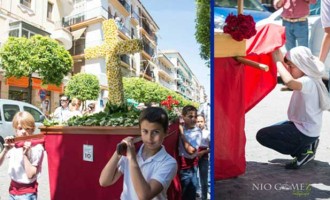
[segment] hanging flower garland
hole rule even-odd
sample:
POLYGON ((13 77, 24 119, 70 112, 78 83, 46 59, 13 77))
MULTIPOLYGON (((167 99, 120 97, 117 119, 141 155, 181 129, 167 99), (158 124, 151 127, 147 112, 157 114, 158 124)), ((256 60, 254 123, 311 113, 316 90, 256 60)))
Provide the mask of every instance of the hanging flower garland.
POLYGON ((236 41, 241 41, 244 39, 248 39, 255 35, 256 34, 255 23, 252 16, 251 15, 247 15, 239 14, 238 16, 231 14, 229 14, 226 19, 225 22, 226 24, 223 29, 224 33, 227 33, 231 35, 233 39, 238 40, 236 41))

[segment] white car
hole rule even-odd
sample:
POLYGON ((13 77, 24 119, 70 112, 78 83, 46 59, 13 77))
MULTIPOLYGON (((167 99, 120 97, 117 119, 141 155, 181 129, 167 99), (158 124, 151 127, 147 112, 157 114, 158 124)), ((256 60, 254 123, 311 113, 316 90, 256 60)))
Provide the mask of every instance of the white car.
POLYGON ((36 129, 34 133, 38 133, 41 131, 37 128, 41 126, 45 118, 45 115, 36 107, 28 103, 23 102, 19 101, 4 99, 0 99, 0 152, 1 152, 3 145, 3 139, 7 136, 14 135, 14 131, 12 126, 12 122, 14 115, 18 112, 22 111, 26 111, 30 113, 34 118, 36 123, 36 129))

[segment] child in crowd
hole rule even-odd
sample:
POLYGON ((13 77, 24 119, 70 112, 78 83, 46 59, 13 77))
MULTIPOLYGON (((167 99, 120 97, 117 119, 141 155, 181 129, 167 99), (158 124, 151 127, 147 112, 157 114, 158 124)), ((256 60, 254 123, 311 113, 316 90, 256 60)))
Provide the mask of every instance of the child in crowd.
POLYGON ((198 158, 197 153, 201 143, 202 133, 201 129, 196 126, 197 114, 197 109, 193 106, 189 105, 182 108, 182 117, 184 125, 180 125, 179 153, 180 159, 180 179, 182 190, 182 199, 196 199, 197 189, 198 183, 197 176, 198 162, 198 158))
POLYGON ((288 110, 288 117, 289 121, 264 128, 259 130, 256 137, 259 143, 265 146, 275 150, 281 153, 291 155, 295 159, 290 163, 286 164, 285 169, 297 169, 314 159, 322 124, 322 119, 323 111, 330 109, 330 101, 327 90, 322 81, 322 72, 324 69, 324 65, 317 57, 313 56, 310 50, 306 47, 299 46, 290 50, 284 58, 278 49, 274 52, 273 57, 276 63, 278 71, 283 81, 287 87, 293 90, 293 92, 288 110))
POLYGON ((127 145, 127 149, 126 156, 120 156, 116 150, 102 171, 99 180, 101 186, 105 187, 114 184, 124 173, 124 181, 123 190, 121 195, 121 199, 129 199, 133 200, 138 199, 167 199, 167 190, 172 180, 177 172, 177 161, 167 153, 164 146, 162 145, 168 129, 168 115, 161 107, 147 107, 141 113, 139 119, 139 125, 141 132, 142 145, 136 154, 133 137, 128 137, 121 141, 127 145))
POLYGON ((197 118, 197 125, 202 131, 202 135, 201 144, 198 150, 198 154, 199 162, 198 160, 199 175, 199 179, 201 187, 201 194, 202 200, 206 200, 207 199, 208 187, 208 180, 209 162, 209 158, 210 148, 209 150, 210 144, 210 132, 206 129, 206 125, 205 118, 203 115, 198 115, 197 118))
MULTIPOLYGON (((0 153, 0 164, 1 166, 6 156, 9 158, 9 167, 8 172, 11 179, 10 187, 9 188, 10 200, 37 200, 37 192, 38 186, 37 179, 40 175, 44 149, 42 144, 38 144, 34 146, 31 145, 31 142, 25 142, 23 147, 17 148, 13 142, 14 140, 12 136, 9 136, 5 138, 4 150, 0 153)), ((25 136, 32 135, 35 129, 35 121, 33 117, 30 113, 23 111, 25 112, 19 112, 14 116, 13 121, 13 127, 15 130, 15 134, 17 137, 21 136, 25 136)))

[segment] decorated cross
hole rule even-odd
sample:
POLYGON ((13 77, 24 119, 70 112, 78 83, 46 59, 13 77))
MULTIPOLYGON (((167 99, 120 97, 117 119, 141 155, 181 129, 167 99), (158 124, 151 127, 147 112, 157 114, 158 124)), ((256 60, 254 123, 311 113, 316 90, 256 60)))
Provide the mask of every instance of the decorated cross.
POLYGON ((109 96, 108 96, 110 104, 115 105, 120 105, 124 103, 124 95, 122 77, 120 61, 120 55, 125 54, 130 54, 135 53, 141 51, 143 47, 141 40, 135 39, 121 41, 118 37, 118 29, 114 20, 110 19, 103 22, 104 43, 103 45, 85 49, 85 59, 91 59, 96 58, 105 57, 105 59, 107 70, 108 87, 109 91, 109 96))

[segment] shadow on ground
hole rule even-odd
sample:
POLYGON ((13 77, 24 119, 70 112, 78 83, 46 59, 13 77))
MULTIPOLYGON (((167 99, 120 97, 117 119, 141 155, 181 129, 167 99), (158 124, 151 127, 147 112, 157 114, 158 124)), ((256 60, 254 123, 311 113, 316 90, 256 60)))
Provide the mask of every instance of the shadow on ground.
POLYGON ((312 161, 298 170, 288 170, 284 169, 284 164, 290 161, 286 159, 277 159, 267 162, 269 163, 251 162, 247 162, 247 166, 245 174, 236 178, 224 180, 216 181, 214 191, 214 199, 225 200, 256 200, 260 199, 281 200, 302 200, 309 199, 307 200, 322 199, 330 199, 330 167, 329 163, 316 160, 312 161))

